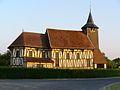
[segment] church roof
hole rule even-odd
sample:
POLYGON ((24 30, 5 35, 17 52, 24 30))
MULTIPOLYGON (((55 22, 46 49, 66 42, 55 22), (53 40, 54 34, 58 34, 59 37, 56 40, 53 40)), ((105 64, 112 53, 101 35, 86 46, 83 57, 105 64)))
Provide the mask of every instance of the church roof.
POLYGON ((31 47, 46 48, 61 48, 66 49, 64 48, 69 49, 67 48, 74 49, 94 49, 94 47, 92 43, 88 37, 83 32, 79 31, 62 30, 53 29, 47 29, 47 33, 45 34, 34 33, 28 32, 23 32, 9 47, 9 48, 12 47, 19 47, 24 46, 31 47))
POLYGON ((65 30, 61 30, 51 29, 47 29, 48 38, 49 38, 50 47, 53 48, 63 48, 78 49, 94 49, 94 47, 91 42, 87 36, 87 34, 86 36, 83 32, 79 31, 65 30))
POLYGON ((23 32, 23 34, 22 32, 20 36, 19 34, 19 36, 9 47, 9 48, 12 47, 23 46, 34 47, 38 47, 42 48, 49 47, 48 44, 49 46, 48 41, 48 40, 45 34, 34 33, 28 32, 23 32))
POLYGON ((98 30, 99 26, 98 28, 94 23, 91 12, 90 11, 87 22, 82 28, 82 29, 91 28, 97 28, 98 30))

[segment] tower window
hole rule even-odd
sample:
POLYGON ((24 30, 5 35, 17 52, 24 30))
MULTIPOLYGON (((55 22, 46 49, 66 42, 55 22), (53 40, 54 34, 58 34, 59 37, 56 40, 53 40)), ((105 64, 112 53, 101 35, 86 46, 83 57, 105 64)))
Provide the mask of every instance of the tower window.
POLYGON ((95 29, 91 29, 91 32, 95 32, 95 29))

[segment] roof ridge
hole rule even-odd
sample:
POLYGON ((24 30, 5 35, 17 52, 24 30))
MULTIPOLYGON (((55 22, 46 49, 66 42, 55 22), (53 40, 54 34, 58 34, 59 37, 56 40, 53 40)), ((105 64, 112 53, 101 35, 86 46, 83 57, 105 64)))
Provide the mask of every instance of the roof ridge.
POLYGON ((80 30, 76 30, 66 29, 59 29, 51 28, 47 28, 47 30, 51 30, 58 31, 71 31, 76 32, 80 32, 80 30))
POLYGON ((23 32, 21 33, 25 33, 36 34, 45 34, 43 33, 32 32, 23 32))

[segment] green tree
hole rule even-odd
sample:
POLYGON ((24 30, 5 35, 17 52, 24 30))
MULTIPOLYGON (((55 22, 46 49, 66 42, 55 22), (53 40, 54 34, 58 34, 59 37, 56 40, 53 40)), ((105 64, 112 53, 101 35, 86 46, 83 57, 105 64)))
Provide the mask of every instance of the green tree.
POLYGON ((3 54, 0 54, 0 66, 9 66, 10 64, 10 51, 9 50, 3 54))
POLYGON ((119 57, 114 59, 113 60, 113 61, 118 69, 119 65, 120 67, 120 58, 119 57))
POLYGON ((112 60, 111 60, 107 57, 105 57, 108 62, 107 67, 108 68, 117 68, 117 67, 116 63, 112 60))

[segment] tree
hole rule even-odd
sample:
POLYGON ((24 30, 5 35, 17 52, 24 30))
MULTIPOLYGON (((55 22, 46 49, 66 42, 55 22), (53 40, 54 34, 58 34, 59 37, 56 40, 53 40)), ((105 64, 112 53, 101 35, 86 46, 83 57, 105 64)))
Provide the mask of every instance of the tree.
POLYGON ((119 65, 120 67, 120 58, 119 57, 114 59, 113 60, 113 61, 118 69, 119 65))
POLYGON ((9 66, 10 64, 10 51, 9 50, 3 54, 0 54, 0 66, 9 66))
POLYGON ((117 67, 116 63, 112 60, 111 60, 107 57, 105 57, 108 62, 107 67, 108 68, 117 68, 117 67))

